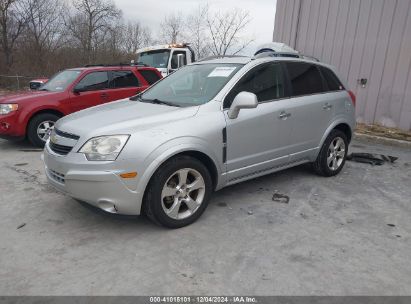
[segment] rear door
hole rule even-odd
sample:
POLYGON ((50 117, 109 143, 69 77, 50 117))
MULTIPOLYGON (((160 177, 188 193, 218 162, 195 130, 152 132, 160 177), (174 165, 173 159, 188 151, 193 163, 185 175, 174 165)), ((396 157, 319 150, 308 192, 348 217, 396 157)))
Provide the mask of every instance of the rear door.
POLYGON ((289 139, 291 131, 288 107, 289 102, 284 71, 282 65, 277 62, 263 64, 252 69, 241 79, 227 96, 224 103, 225 113, 227 124, 227 175, 229 183, 256 174, 274 169, 287 164, 289 160, 289 139), (234 119, 228 118, 227 111, 236 95, 243 91, 250 92, 256 94, 259 102, 257 108, 241 110, 238 117, 234 119))
POLYGON ((130 97, 135 95, 145 89, 141 84, 137 77, 132 70, 115 70, 109 72, 110 76, 110 82, 109 86, 110 88, 108 94, 108 101, 113 101, 130 97))
POLYGON ((329 125, 333 116, 334 106, 330 99, 325 82, 320 72, 318 65, 313 63, 301 62, 286 62, 285 65, 290 83, 292 97, 290 101, 290 106, 289 110, 292 118, 291 134, 290 138, 293 143, 291 151, 291 161, 299 161, 308 159, 318 147, 322 137, 329 125))
POLYGON ((101 104, 109 101, 108 98, 108 85, 109 81, 107 71, 96 71, 85 74, 73 88, 82 88, 83 91, 78 93, 71 92, 70 95, 69 107, 71 112, 73 112, 101 104))

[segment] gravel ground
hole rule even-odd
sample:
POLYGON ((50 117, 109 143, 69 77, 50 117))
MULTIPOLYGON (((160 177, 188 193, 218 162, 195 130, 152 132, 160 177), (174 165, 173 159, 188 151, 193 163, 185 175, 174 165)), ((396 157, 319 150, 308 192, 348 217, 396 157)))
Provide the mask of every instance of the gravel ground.
POLYGON ((41 152, 23 143, 12 143, 0 140, 0 295, 191 295, 212 294, 239 295, 411 295, 411 209, 410 205, 411 189, 411 148, 378 144, 370 141, 356 139, 351 146, 352 151, 381 153, 400 157, 395 163, 373 166, 349 161, 340 175, 332 178, 322 178, 312 174, 305 165, 229 187, 215 193, 208 208, 199 221, 192 225, 178 230, 168 230, 154 225, 144 218, 115 216, 101 213, 55 191, 47 185, 40 160, 41 152), (284 195, 290 200, 277 195, 273 198, 274 193, 284 195))

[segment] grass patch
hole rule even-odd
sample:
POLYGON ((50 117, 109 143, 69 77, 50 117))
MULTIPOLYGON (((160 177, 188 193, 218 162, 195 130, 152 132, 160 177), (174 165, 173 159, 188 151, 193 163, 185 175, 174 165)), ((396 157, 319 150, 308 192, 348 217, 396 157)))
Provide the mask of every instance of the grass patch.
POLYGON ((409 141, 411 142, 411 132, 395 128, 388 128, 383 126, 377 125, 369 125, 357 123, 356 132, 359 134, 363 134, 383 137, 387 138, 400 140, 409 141))

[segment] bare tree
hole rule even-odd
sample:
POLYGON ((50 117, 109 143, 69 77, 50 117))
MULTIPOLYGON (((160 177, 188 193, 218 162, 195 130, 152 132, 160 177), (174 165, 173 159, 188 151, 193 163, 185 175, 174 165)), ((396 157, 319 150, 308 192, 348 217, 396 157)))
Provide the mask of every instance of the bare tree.
POLYGON ((80 44, 86 59, 90 64, 93 60, 94 54, 100 42, 104 41, 103 37, 109 32, 112 26, 113 22, 119 20, 121 16, 121 12, 111 0, 74 0, 73 4, 76 12, 73 16, 70 17, 68 24, 68 28, 73 36, 80 44))
POLYGON ((251 21, 249 12, 239 9, 235 9, 231 11, 223 13, 217 12, 208 14, 206 19, 207 27, 211 40, 210 51, 215 55, 238 54, 252 42, 252 39, 248 39, 241 36, 244 30, 251 21))
POLYGON ((22 32, 26 21, 25 17, 21 10, 20 3, 18 0, 0 0, 0 22, 1 38, 0 45, 4 55, 4 59, 7 69, 11 69, 10 68, 13 62, 13 53, 17 39, 18 39, 22 32))
POLYGON ((135 55, 138 49, 139 49, 150 44, 152 40, 151 35, 149 28, 143 26, 138 22, 128 22, 123 29, 123 39, 122 48, 125 53, 131 54, 135 55))
POLYGON ((27 19, 27 25, 25 35, 25 45, 27 45, 29 50, 36 54, 36 64, 41 67, 46 65, 45 56, 54 52, 58 48, 64 46, 64 41, 62 38, 64 30, 64 24, 62 20, 63 11, 66 9, 61 2, 57 0, 23 0, 23 5, 24 13, 27 19))
POLYGON ((200 4, 194 12, 188 16, 186 24, 188 38, 198 58, 203 58, 209 55, 210 49, 210 39, 207 30, 206 16, 207 16, 209 12, 209 8, 208 4, 201 6, 200 4))
POLYGON ((161 29, 160 37, 167 43, 175 43, 180 39, 182 38, 184 25, 183 18, 181 13, 174 13, 165 17, 163 21, 160 25, 161 29))
MULTIPOLYGON (((118 63, 133 59, 137 50, 154 42, 150 30, 137 21, 124 22, 121 13, 112 0, 0 0, 0 71, 19 73, 48 76, 62 69, 92 63, 118 63)), ((168 14, 161 24, 161 32, 153 36, 161 38, 158 42, 177 43, 184 39, 188 40, 199 58, 212 54, 219 55, 238 54, 252 41, 245 36, 245 30, 251 20, 248 12, 238 9, 232 9, 228 11, 214 11, 207 5, 200 5, 188 15, 177 13, 168 14)), ((2 86, 7 81, 2 81, 2 86)))
POLYGON ((101 62, 104 62, 116 64, 123 61, 124 54, 121 48, 123 43, 124 31, 124 27, 123 23, 119 21, 119 22, 115 23, 105 32, 103 42, 99 44, 99 55, 101 62))

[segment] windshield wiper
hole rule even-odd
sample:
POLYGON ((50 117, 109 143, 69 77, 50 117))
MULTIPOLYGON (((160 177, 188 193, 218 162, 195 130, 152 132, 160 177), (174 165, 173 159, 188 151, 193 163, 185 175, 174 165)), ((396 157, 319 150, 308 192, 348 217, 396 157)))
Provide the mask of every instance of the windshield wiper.
POLYGON ((38 89, 38 91, 49 91, 49 90, 45 88, 42 88, 38 89))
POLYGON ((156 98, 154 99, 144 99, 140 97, 137 98, 142 102, 146 102, 148 103, 159 104, 166 105, 176 107, 180 107, 180 106, 171 102, 163 101, 156 98))
POLYGON ((138 94, 129 98, 129 100, 134 101, 140 100, 141 98, 141 93, 138 94))
POLYGON ((161 104, 170 106, 179 107, 179 105, 177 105, 171 102, 163 101, 158 99, 154 99, 149 101, 157 104, 161 104))

